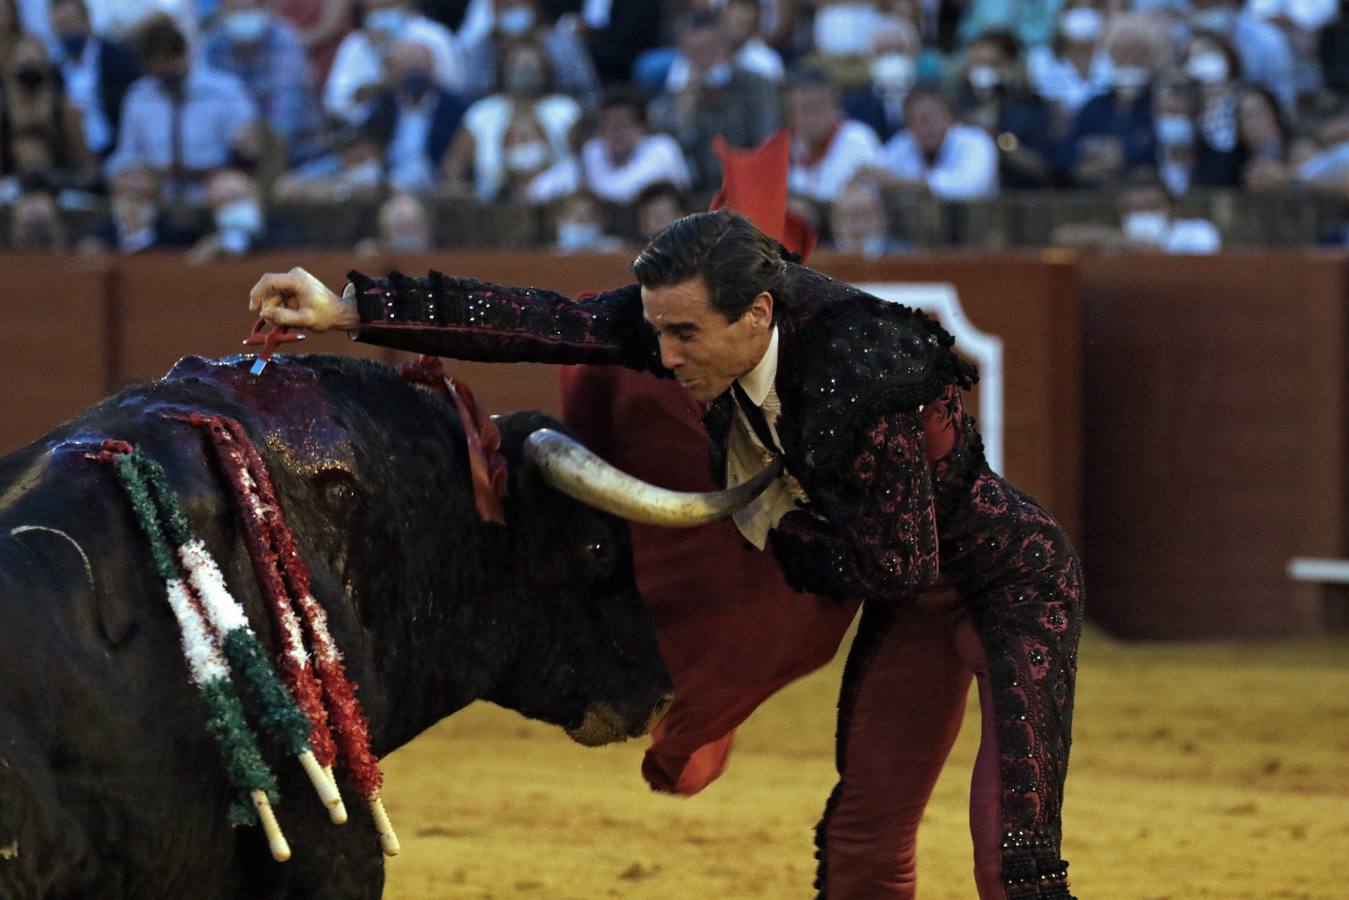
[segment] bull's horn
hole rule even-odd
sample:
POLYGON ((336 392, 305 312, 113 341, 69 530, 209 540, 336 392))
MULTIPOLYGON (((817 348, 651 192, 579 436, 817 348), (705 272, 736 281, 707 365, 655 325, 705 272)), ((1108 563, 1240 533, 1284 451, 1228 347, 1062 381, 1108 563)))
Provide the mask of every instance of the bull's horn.
POLYGON ((726 490, 710 492, 683 492, 657 487, 619 470, 573 439, 551 429, 543 428, 531 433, 525 442, 525 455, 541 468, 548 483, 562 492, 589 505, 635 522, 668 527, 693 527, 724 519, 748 504, 783 471, 779 458, 749 481, 726 490))

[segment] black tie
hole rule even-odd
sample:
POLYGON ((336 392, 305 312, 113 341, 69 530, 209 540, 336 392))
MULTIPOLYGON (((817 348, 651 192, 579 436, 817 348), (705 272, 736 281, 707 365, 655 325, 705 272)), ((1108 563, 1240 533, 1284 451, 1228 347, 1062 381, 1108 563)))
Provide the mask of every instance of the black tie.
POLYGON ((732 388, 737 404, 744 413, 753 430, 765 448, 777 455, 782 455, 782 451, 773 438, 772 432, 761 408, 750 399, 738 380, 732 382, 732 388))

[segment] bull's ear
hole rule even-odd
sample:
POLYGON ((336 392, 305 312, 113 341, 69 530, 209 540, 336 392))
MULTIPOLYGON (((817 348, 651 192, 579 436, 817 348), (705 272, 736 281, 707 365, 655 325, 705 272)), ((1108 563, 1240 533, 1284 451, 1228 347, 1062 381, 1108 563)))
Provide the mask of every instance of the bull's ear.
POLYGON ((95 625, 98 634, 92 636, 114 649, 120 647, 136 632, 138 625, 128 600, 135 592, 117 591, 99 591, 94 570, 87 554, 77 540, 66 532, 53 527, 36 524, 19 526, 9 531, 9 536, 27 550, 36 565, 47 573, 50 584, 61 585, 71 621, 95 625))

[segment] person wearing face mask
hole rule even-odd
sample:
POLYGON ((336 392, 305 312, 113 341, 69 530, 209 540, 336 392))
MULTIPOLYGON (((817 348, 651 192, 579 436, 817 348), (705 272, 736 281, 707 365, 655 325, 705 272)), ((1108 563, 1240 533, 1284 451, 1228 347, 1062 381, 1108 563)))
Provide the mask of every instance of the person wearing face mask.
POLYGON ((248 253, 278 244, 274 230, 268 227, 257 185, 249 176, 242 172, 226 169, 213 174, 206 184, 206 194, 213 229, 188 252, 188 262, 202 263, 217 259, 243 256, 248 253))
POLYGON ((1238 91, 1236 85, 1241 77, 1240 62, 1233 48, 1216 34, 1198 33, 1193 36, 1184 64, 1184 72, 1196 84, 1200 98, 1199 125, 1206 142, 1218 151, 1231 154, 1234 150, 1236 142, 1236 108, 1238 91))
POLYGON ((503 89, 470 105, 445 159, 443 186, 448 193, 474 197, 483 204, 498 199, 508 186, 527 197, 531 181, 552 166, 565 164, 571 157, 570 134, 582 115, 579 103, 569 96, 553 93, 546 52, 538 42, 525 41, 511 46, 503 56, 500 81, 503 89))
POLYGON ((17 250, 59 253, 66 248, 66 232, 55 198, 48 189, 26 189, 15 202, 10 212, 9 233, 9 244, 17 250))
POLYGON ((90 186, 96 177, 96 160, 87 147, 82 132, 80 115, 64 94, 56 68, 50 64, 42 43, 35 38, 25 37, 18 42, 0 74, 0 176, 41 176, 45 182, 54 186, 84 188, 90 186))
POLYGON ((905 98, 905 115, 908 127, 889 140, 878 155, 877 164, 860 170, 883 187, 925 191, 939 199, 956 201, 986 199, 997 195, 999 189, 998 151, 993 139, 979 127, 956 121, 950 101, 941 91, 930 87, 917 87, 905 98))
POLYGON ((1152 84, 1154 72, 1165 51, 1167 36, 1158 24, 1141 16, 1120 14, 1114 18, 1105 44, 1112 62, 1110 90, 1091 99, 1081 108, 1055 154, 1057 177, 1067 184, 1084 187, 1097 187, 1117 181, 1127 173, 1140 167, 1150 169, 1156 164, 1156 141, 1153 122, 1152 84))
POLYGON ((397 192, 380 206, 377 216, 378 237, 361 241, 355 248, 358 256, 373 258, 388 255, 411 255, 431 253, 437 248, 429 211, 420 198, 410 194, 397 192))
POLYGON ((1081 250, 1141 253, 1161 253, 1177 255, 1210 255, 1221 251, 1222 242, 1221 235, 1213 224, 1205 219, 1176 217, 1173 197, 1157 177, 1149 173, 1139 173, 1128 180, 1119 197, 1119 227, 1113 227, 1094 224, 1070 224, 1058 226, 1052 238, 1053 245, 1081 250))
POLYGON ((833 248, 838 252, 859 255, 869 260, 906 253, 912 250, 912 245, 891 235, 883 197, 878 187, 868 180, 858 179, 842 191, 830 207, 829 219, 833 248))
POLYGON ((1045 102, 1029 90, 1020 63, 1020 47, 1014 34, 1008 31, 993 31, 980 36, 968 48, 958 105, 963 119, 982 128, 995 140, 999 153, 1000 185, 1008 190, 1048 187, 1052 181, 1051 110, 1045 102))
POLYGON ((86 143, 90 151, 100 157, 106 157, 115 145, 123 100, 131 84, 141 74, 133 53, 120 43, 104 40, 93 33, 84 0, 51 0, 49 18, 58 50, 55 58, 66 86, 67 96, 80 113, 86 143))
POLYGON ((620 238, 605 233, 601 208, 597 198, 587 192, 581 191, 559 202, 555 218, 555 248, 562 253, 590 252, 594 253, 613 252, 623 249, 624 243, 620 238))
POLYGON ((1278 97, 1286 112, 1295 111, 1297 80, 1294 58, 1286 35, 1275 26, 1254 14, 1238 0, 1192 0, 1189 27, 1192 32, 1209 32, 1220 36, 1234 48, 1246 81, 1267 87, 1278 97))
POLYGON ((871 35, 867 61, 869 84, 843 92, 843 109, 846 117, 870 126, 882 141, 887 140, 903 127, 903 101, 907 93, 917 82, 918 59, 922 48, 917 30, 907 20, 885 20, 871 35))
POLYGON ((443 161, 467 107, 461 99, 438 87, 432 82, 434 60, 430 50, 422 43, 400 42, 391 49, 388 61, 390 80, 394 85, 376 99, 365 129, 383 144, 388 183, 397 190, 412 193, 427 192, 437 184, 443 161))
POLYGON ((110 180, 110 215, 95 226, 91 234, 80 246, 81 251, 87 253, 110 252, 123 255, 131 255, 153 248, 187 248, 193 246, 202 236, 201 228, 181 226, 164 213, 160 197, 160 188, 155 173, 148 168, 136 167, 121 171, 110 180))
POLYGON ((1027 55, 1027 70, 1029 81, 1035 93, 1054 107, 1062 134, 1082 106, 1092 97, 1109 89, 1110 65, 1109 56, 1101 51, 1100 40, 1104 26, 1104 18, 1100 10, 1090 5, 1079 5, 1075 3, 1065 6, 1060 16, 1057 31, 1052 44, 1031 47, 1027 55))
POLYGON ((257 105, 266 124, 287 149, 291 158, 305 158, 313 154, 322 123, 309 80, 309 66, 299 34, 288 22, 270 11, 265 0, 221 0, 219 17, 216 24, 206 32, 203 45, 204 58, 211 67, 240 78, 257 105))
POLYGON ((755 147, 776 130, 782 120, 779 98, 774 83, 735 64, 719 15, 699 12, 680 22, 678 44, 681 55, 688 61, 688 78, 684 84, 667 83, 664 91, 651 104, 651 117, 656 126, 676 136, 690 163, 695 189, 712 190, 720 184, 722 164, 712 149, 713 138, 719 135, 733 148, 755 147))
POLYGON ((1155 92, 1154 115, 1154 129, 1157 141, 1157 175, 1172 196, 1183 196, 1193 187, 1234 187, 1237 183, 1237 169, 1235 153, 1216 150, 1208 141, 1196 124, 1199 102, 1193 83, 1187 79, 1173 77, 1158 84, 1155 92))
POLYGON ((118 145, 105 164, 109 175, 140 165, 157 171, 174 215, 187 213, 184 207, 202 200, 201 185, 208 174, 229 164, 235 146, 241 143, 258 118, 257 108, 241 82, 233 76, 193 62, 185 37, 170 18, 158 15, 146 23, 137 34, 137 58, 146 75, 135 82, 127 93, 118 145))
POLYGON ((449 29, 412 10, 411 0, 362 0, 360 25, 345 36, 339 46, 322 92, 322 108, 331 116, 347 124, 358 124, 370 114, 371 100, 393 85, 386 67, 388 52, 399 41, 408 41, 423 44, 431 51, 434 59, 432 78, 436 85, 452 93, 465 94, 468 76, 461 50, 449 29))
POLYGON ((588 107, 593 106, 599 96, 599 79, 586 47, 576 29, 554 18, 550 20, 536 0, 493 0, 493 28, 465 45, 464 55, 467 75, 465 90, 469 96, 480 97, 492 91, 494 73, 498 71, 498 60, 504 49, 511 44, 526 40, 539 42, 546 51, 558 91, 575 97, 588 107))

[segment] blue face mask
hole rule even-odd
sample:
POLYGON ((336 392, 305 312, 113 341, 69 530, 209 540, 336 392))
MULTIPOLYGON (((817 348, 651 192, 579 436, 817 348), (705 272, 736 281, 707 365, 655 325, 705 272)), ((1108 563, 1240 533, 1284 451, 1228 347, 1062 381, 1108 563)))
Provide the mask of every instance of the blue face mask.
POLYGON ((406 23, 408 15, 406 10, 398 8, 386 8, 369 12, 364 19, 364 25, 368 30, 378 32, 390 37, 395 37, 402 30, 406 23))
POLYGON ((61 37, 60 41, 65 58, 73 60, 81 57, 88 42, 88 35, 76 35, 74 36, 61 37))
POLYGON ((263 39, 270 23, 270 17, 267 11, 262 9, 238 10, 224 17, 222 23, 225 31, 233 42, 244 44, 255 44, 263 39))

